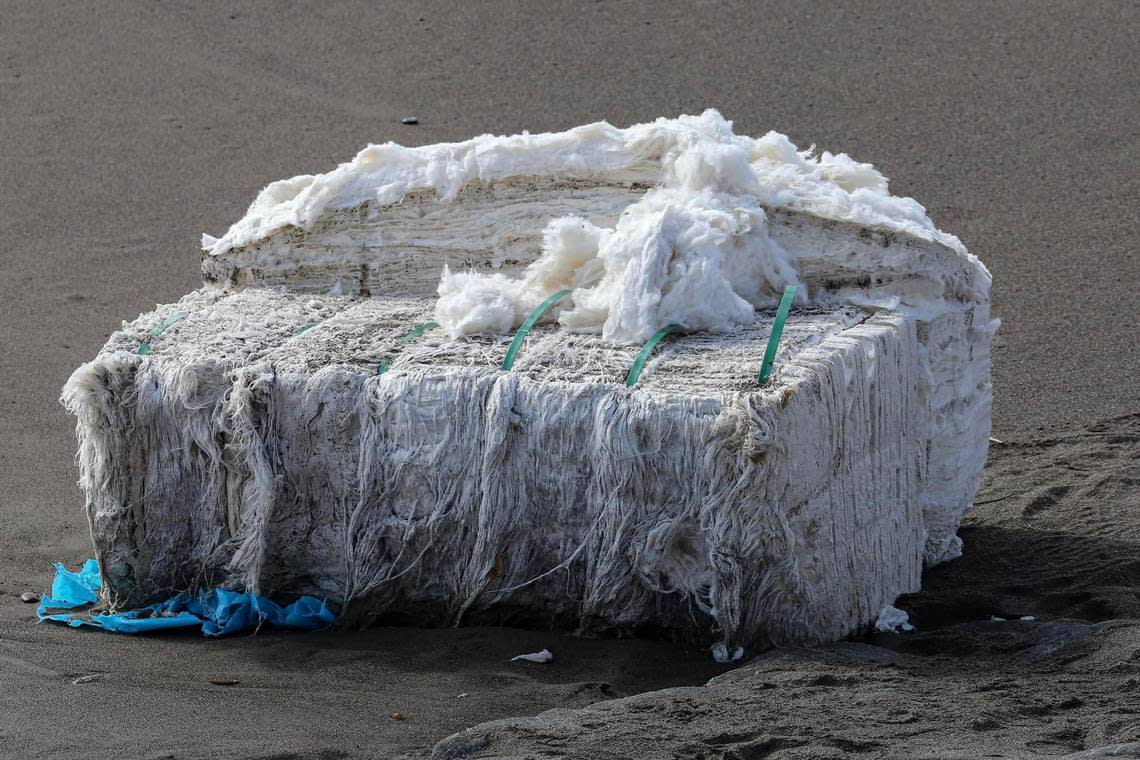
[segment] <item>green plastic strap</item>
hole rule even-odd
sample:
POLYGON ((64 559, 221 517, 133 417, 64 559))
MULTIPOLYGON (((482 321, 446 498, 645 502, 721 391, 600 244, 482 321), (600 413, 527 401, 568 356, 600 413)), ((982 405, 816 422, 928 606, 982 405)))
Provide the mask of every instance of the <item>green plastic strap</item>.
POLYGON ((427 331, 436 328, 440 326, 438 322, 430 321, 418 326, 402 338, 402 343, 410 343, 417 339, 427 331))
POLYGON ((766 385, 770 379, 773 372, 775 360, 785 323, 797 290, 797 286, 787 286, 784 290, 773 324, 772 329, 765 352, 761 370, 758 376, 758 380, 761 385, 766 385))
MULTIPOLYGON (((438 322, 430 321, 416 327, 401 339, 402 343, 407 344, 412 342, 420 337, 427 331, 440 326, 438 322)), ((388 370, 390 366, 387 360, 382 359, 378 362, 377 369, 377 374, 382 374, 388 370)))
POLYGON ((669 324, 658 331, 644 344, 636 358, 626 378, 626 385, 631 387, 636 384, 639 378, 645 364, 656 345, 666 336, 680 327, 676 324, 669 324))
POLYGON ((532 312, 522 324, 516 333, 502 364, 502 370, 506 371, 510 370, 528 332, 547 310, 558 301, 572 292, 568 288, 557 292, 550 296, 537 307, 532 312))
POLYGON ((290 336, 291 338, 300 336, 309 331, 321 323, 318 321, 314 321, 306 324, 299 329, 290 336))
POLYGON ((149 331, 148 336, 140 345, 137 351, 138 355, 148 355, 151 353, 150 346, 150 341, 154 338, 158 337, 173 325, 189 316, 189 312, 175 312, 149 331))

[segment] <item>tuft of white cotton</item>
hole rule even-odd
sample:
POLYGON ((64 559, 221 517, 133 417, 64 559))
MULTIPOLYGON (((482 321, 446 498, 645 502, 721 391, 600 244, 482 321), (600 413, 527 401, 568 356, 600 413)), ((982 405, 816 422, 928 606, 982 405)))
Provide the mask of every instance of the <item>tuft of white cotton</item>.
POLYGON ((626 210, 597 253, 605 271, 595 285, 573 291, 573 306, 562 313, 559 320, 568 329, 601 333, 604 339, 619 343, 642 342, 665 324, 675 323, 686 329, 722 332, 753 321, 755 308, 773 303, 785 284, 799 284, 795 270, 788 266, 777 244, 767 236, 765 212, 758 205, 738 203, 736 197, 705 190, 694 194, 663 188, 652 191, 626 210))
POLYGON ((553 292, 561 289, 586 287, 595 284, 604 270, 597 260, 600 249, 611 234, 610 230, 599 228, 584 218, 571 216, 556 219, 549 223, 543 232, 543 256, 528 267, 525 279, 526 288, 541 292, 553 292))
POLYGON ((453 335, 501 334, 507 332, 521 320, 520 311, 522 306, 517 297, 518 284, 501 274, 486 275, 467 272, 452 273, 445 268, 439 288, 439 297, 435 311, 435 319, 453 335))
POLYGON ((511 288, 501 275, 445 272, 440 284, 436 318, 453 337, 491 331, 486 319, 468 317, 463 310, 480 306, 469 298, 479 281, 502 315, 514 312, 517 320, 504 329, 514 328, 536 304, 561 289, 573 289, 572 297, 557 319, 568 330, 601 334, 604 339, 617 343, 641 343, 661 327, 671 323, 692 331, 726 332, 755 320, 755 308, 774 305, 785 286, 802 284, 786 253, 768 233, 766 212, 754 197, 716 191, 699 185, 714 183, 738 189, 746 179, 747 155, 736 148, 705 153, 688 151, 679 154, 680 165, 671 165, 670 178, 681 187, 657 187, 626 208, 612 229, 599 228, 584 218, 566 217, 553 220, 544 231, 542 253, 511 288))

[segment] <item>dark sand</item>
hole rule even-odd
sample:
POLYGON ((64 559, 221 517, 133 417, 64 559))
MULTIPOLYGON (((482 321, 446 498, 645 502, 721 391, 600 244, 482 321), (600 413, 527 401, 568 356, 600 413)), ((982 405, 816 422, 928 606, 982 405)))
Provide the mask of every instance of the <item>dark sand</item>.
MULTIPOLYGON (((474 723, 673 685, 697 685, 719 671, 701 655, 646 641, 579 641, 536 632, 383 630, 345 636, 262 636, 214 643, 183 637, 132 639, 35 626, 17 594, 48 585, 51 560, 76 561, 91 554, 74 473, 71 423, 54 400, 71 369, 91 356, 118 322, 197 286, 199 233, 224 231, 268 180, 330 168, 370 141, 433 142, 488 132, 558 129, 602 117, 621 124, 717 106, 744 132, 785 131, 795 140, 871 160, 990 265, 996 311, 1004 320, 995 353, 995 435, 1014 444, 993 451, 979 510, 964 531, 966 556, 929 574, 924 593, 903 601, 923 633, 871 640, 876 650, 776 654, 748 667, 780 669, 775 688, 750 687, 750 720, 699 705, 720 687, 694 693, 689 707, 657 707, 624 724, 604 706, 600 717, 576 717, 593 746, 556 741, 540 756, 639 757, 1034 756, 1139 739, 1137 599, 1140 512, 1135 413, 1140 409, 1138 326, 1140 168, 1140 7, 1133 3, 880 5, 861 3, 814 13, 797 3, 452 3, 269 5, 234 11, 215 3, 4 3, 0 10, 0 335, 0 755, 16 757, 381 757, 422 747, 474 723), (1067 654, 1011 656, 1009 629, 1030 642, 1052 637, 1072 620, 1096 624, 1088 634, 1066 627, 1067 654), (546 646, 559 656, 553 667, 506 664, 507 656, 546 646), (1033 623, 977 623, 991 615, 1036 615, 1033 623), (887 708, 897 702, 919 717, 896 722, 887 708), (241 686, 211 687, 207 678, 236 676, 241 686), (93 672, 103 679, 72 686, 72 678, 93 672)), ((512 749, 487 732, 491 754, 538 753, 545 738, 519 729, 512 749)))
POLYGON ((876 633, 848 642, 812 649, 767 652, 702 688, 682 688, 481 726, 440 743, 434 755, 437 760, 477 757, 686 758, 693 759, 952 758, 1064 756, 1096 748, 1129 743, 1119 757, 1140 756, 1140 420, 1140 414, 1099 423, 1075 433, 1009 442, 992 450, 982 497, 961 533, 968 546, 966 557, 928 572, 923 592, 899 600, 919 631, 901 635, 876 633))

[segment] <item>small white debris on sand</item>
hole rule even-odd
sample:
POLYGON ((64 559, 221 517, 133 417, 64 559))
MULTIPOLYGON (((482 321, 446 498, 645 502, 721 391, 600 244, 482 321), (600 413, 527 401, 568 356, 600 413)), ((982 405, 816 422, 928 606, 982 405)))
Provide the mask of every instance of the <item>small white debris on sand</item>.
POLYGON ((744 648, 739 646, 730 651, 725 643, 721 642, 711 646, 712 656, 716 662, 721 663, 735 662, 743 658, 744 652, 744 648))
POLYGON ((543 664, 550 663, 554 658, 553 653, 545 648, 538 652, 526 654, 521 654, 511 658, 511 661, 519 661, 519 660, 543 664))
POLYGON ((90 674, 75 678, 72 682, 73 685, 78 685, 100 681, 105 677, 105 674, 90 674))
POLYGON ((887 604, 881 611, 875 624, 875 629, 880 632, 896 632, 900 631, 909 632, 914 631, 915 627, 909 623, 909 617, 907 612, 887 604))

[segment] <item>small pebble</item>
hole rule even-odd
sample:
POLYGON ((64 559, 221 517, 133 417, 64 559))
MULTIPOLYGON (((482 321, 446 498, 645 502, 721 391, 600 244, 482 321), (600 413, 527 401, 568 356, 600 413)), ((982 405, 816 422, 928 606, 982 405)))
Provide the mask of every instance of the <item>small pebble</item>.
POLYGON ((393 720, 402 721, 405 719, 404 715, 400 712, 395 712, 390 715, 393 720))
POLYGON ((31 592, 24 592, 19 596, 22 602, 31 604, 40 601, 40 597, 36 594, 31 592))
POLYGON ((418 117, 414 116, 406 116, 401 120, 402 124, 407 125, 417 125, 419 122, 418 117))

